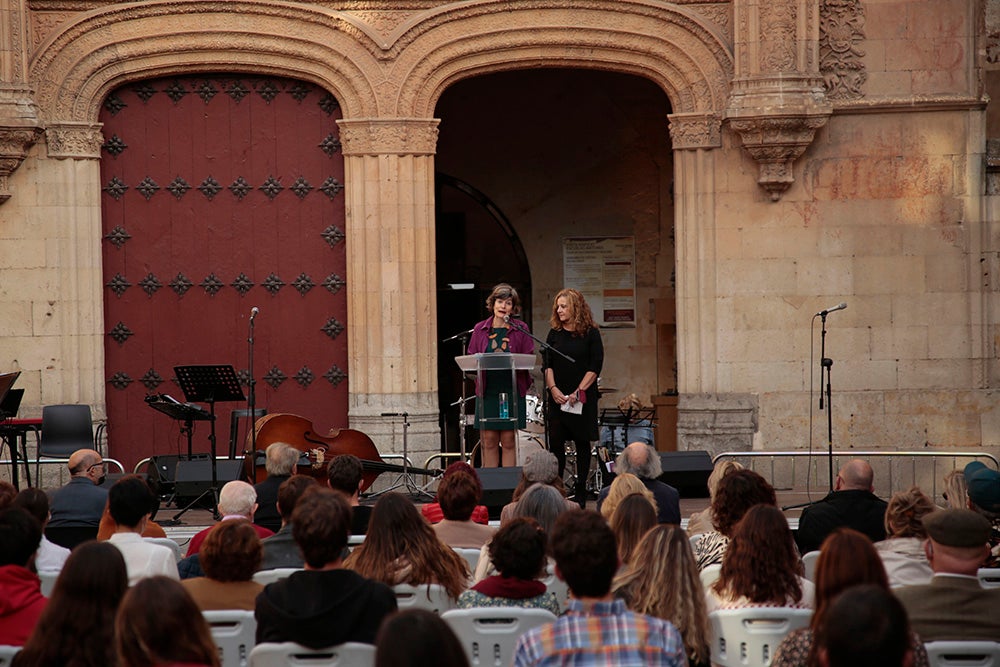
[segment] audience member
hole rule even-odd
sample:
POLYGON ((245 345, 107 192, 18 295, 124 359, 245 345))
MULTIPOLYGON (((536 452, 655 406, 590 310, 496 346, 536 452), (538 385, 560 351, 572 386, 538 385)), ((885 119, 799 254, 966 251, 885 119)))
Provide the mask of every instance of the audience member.
POLYGON ((115 533, 109 538, 109 542, 121 551, 126 563, 130 585, 134 585, 142 578, 158 575, 179 579, 177 564, 173 551, 167 547, 144 540, 141 536, 142 530, 149 517, 154 497, 146 482, 137 476, 131 475, 122 478, 112 486, 109 492, 109 504, 111 515, 117 526, 115 533))
POLYGON ((711 499, 714 499, 720 479, 732 471, 741 469, 745 467, 735 460, 723 459, 716 463, 707 480, 707 488, 710 500, 710 506, 698 512, 693 513, 688 521, 686 531, 689 536, 699 535, 714 530, 714 519, 711 508, 711 499))
POLYGON ((803 567, 787 520, 777 507, 762 504, 750 508, 736 526, 723 560, 719 578, 706 592, 708 611, 756 606, 779 606, 812 608, 814 599, 814 585, 803 577, 803 567))
POLYGON ((278 532, 262 541, 263 555, 259 570, 264 570, 280 568, 303 568, 304 560, 292 532, 291 516, 298 501, 307 490, 318 485, 313 477, 297 474, 284 481, 279 488, 277 504, 282 520, 282 526, 278 532))
POLYGON ((470 575, 466 561, 451 548, 440 541, 429 524, 425 521, 406 497, 396 493, 386 493, 376 503, 364 542, 353 550, 344 563, 344 567, 353 570, 363 577, 391 586, 404 583, 416 586, 427 584, 438 584, 444 587, 454 600, 465 590, 470 575))
POLYGON ((194 601, 179 582, 166 577, 155 576, 138 581, 124 596, 115 620, 115 639, 120 667, 220 667, 219 654, 208 625, 194 601))
MULTIPOLYGON (((831 603, 842 593, 852 587, 862 585, 875 585, 888 593, 889 582, 881 560, 869 538, 847 527, 839 527, 828 536, 821 547, 815 574, 815 610, 808 628, 793 631, 780 644, 775 654, 771 667, 810 667, 817 664, 817 646, 814 639, 825 623, 831 603)), ((911 631, 910 635, 914 658, 914 667, 928 667, 928 658, 920 637, 911 631)))
MULTIPOLYGON (((235 520, 242 520, 252 522, 257 506, 256 498, 256 492, 250 484, 237 480, 226 482, 219 493, 218 510, 222 516, 220 521, 235 520)), ((196 534, 191 539, 186 556, 191 556, 198 553, 201 545, 213 526, 209 526, 196 534)), ((256 532, 261 539, 269 537, 275 533, 268 529, 253 523, 256 532)))
POLYGON ((923 544, 927 536, 922 521, 923 516, 937 509, 932 500, 918 487, 914 486, 910 490, 894 493, 888 504, 885 517, 886 539, 874 544, 885 568, 891 587, 928 583, 933 573, 927 560, 923 544))
POLYGON ((573 510, 560 515, 551 538, 557 575, 567 583, 571 594, 568 612, 554 622, 529 630, 518 639, 513 660, 515 667, 550 664, 597 665, 657 665, 680 667, 687 664, 682 638, 676 628, 668 621, 629 611, 622 600, 614 599, 609 590, 618 565, 617 548, 613 532, 599 513, 585 510, 573 510))
POLYGON ((332 489, 340 492, 347 496, 352 509, 352 518, 351 535, 362 535, 366 533, 372 510, 371 505, 361 505, 360 500, 361 488, 363 484, 363 465, 358 457, 348 454, 335 456, 328 465, 328 486, 332 489))
POLYGON ((500 514, 500 525, 502 526, 513 519, 514 508, 519 500, 530 486, 537 483, 554 487, 564 497, 568 509, 579 508, 578 504, 566 498, 566 490, 564 482, 558 472, 558 461, 554 454, 547 450, 541 449, 527 453, 518 483, 513 492, 511 502, 503 507, 500 514))
POLYGON ((16 489, 11 483, 4 480, 0 480, 0 510, 10 507, 13 503, 18 493, 16 489))
POLYGON ((107 542, 88 541, 78 546, 67 560, 53 588, 49 602, 39 618, 34 630, 12 664, 17 667, 54 667, 64 665, 78 667, 107 667, 117 664, 114 636, 115 616, 120 603, 128 588, 126 565, 120 551, 107 542), (85 641, 69 641, 80 637, 85 641))
POLYGON ((488 546, 490 559, 499 574, 487 577, 459 596, 457 606, 462 608, 486 607, 491 606, 537 608, 545 609, 558 616, 561 611, 559 601, 554 593, 546 591, 546 585, 537 579, 545 572, 547 539, 539 524, 531 518, 517 518, 500 528, 488 546))
POLYGON ((834 483, 834 490, 821 500, 805 508, 801 513, 796 538, 801 554, 818 550, 823 540, 836 527, 847 526, 867 535, 873 543, 886 538, 884 519, 887 503, 874 494, 873 471, 868 462, 860 459, 853 459, 841 468, 834 483))
POLYGON ((630 473, 621 473, 616 475, 613 481, 607 488, 607 492, 598 504, 598 511, 609 521, 614 512, 625 497, 634 494, 639 494, 646 498, 653 509, 658 513, 658 507, 652 493, 637 476, 630 473))
POLYGON ((108 491, 99 486, 106 477, 105 465, 100 454, 92 449, 81 449, 72 453, 67 464, 71 478, 67 484, 51 493, 50 498, 50 506, 51 518, 47 527, 55 529, 68 528, 93 528, 93 534, 85 533, 87 537, 74 538, 73 541, 62 545, 70 548, 83 539, 91 539, 95 536, 108 499, 108 491))
POLYGON ((715 495, 712 500, 711 507, 715 530, 703 534, 696 543, 694 551, 699 568, 703 570, 710 565, 721 564, 735 526, 741 520, 748 509, 758 504, 776 505, 776 496, 773 487, 759 474, 750 470, 742 469, 733 471, 721 478, 715 495))
POLYGON ((630 494, 620 502, 609 520, 610 525, 616 537, 620 562, 623 567, 631 563, 634 551, 636 547, 646 533, 657 524, 657 512, 648 498, 642 494, 630 494))
MULTIPOLYGON (((658 509, 658 522, 663 523, 680 524, 679 491, 658 479, 663 473, 660 455, 653 447, 643 442, 633 442, 626 447, 616 459, 615 468, 616 474, 629 473, 634 474, 653 493, 658 509)), ((611 489, 607 487, 599 493, 598 510, 611 489)))
POLYGON ((964 470, 964 476, 967 486, 968 508, 984 516, 991 523, 991 532, 989 540, 990 553, 982 567, 995 568, 1000 566, 1000 472, 989 468, 980 462, 974 461, 966 466, 964 470))
MULTIPOLYGON (((257 621, 256 642, 295 642, 311 648, 323 648, 351 641, 372 644, 382 619, 397 608, 394 592, 383 584, 366 578, 344 567, 342 556, 350 534, 351 508, 343 494, 319 487, 309 490, 300 498, 292 514, 293 533, 305 559, 305 569, 267 586, 257 599, 255 616, 257 621)), ((418 514, 417 520, 424 523, 418 514)))
POLYGON ((923 523, 929 537, 925 545, 926 554, 934 574, 929 584, 900 587, 894 591, 906 609, 912 626, 924 641, 973 639, 995 641, 1000 635, 1000 588, 986 589, 979 584, 977 572, 989 554, 990 522, 980 514, 968 509, 947 509, 924 515, 923 523))
MULTIPOLYGON (((159 509, 159 502, 154 493, 153 498, 153 504, 150 510, 151 515, 145 526, 141 535, 142 537, 163 538, 167 537, 163 528, 151 519, 159 509)), ((96 537, 97 541, 106 541, 116 531, 117 527, 110 513, 109 507, 106 505, 100 521, 98 531, 96 537)))
POLYGON ((213 527, 199 552, 200 563, 205 573, 205 577, 189 578, 181 583, 202 611, 233 609, 254 610, 256 598, 263 589, 262 585, 251 580, 257 570, 262 556, 261 542, 251 525, 240 521, 221 522, 213 527))
POLYGON ((946 508, 961 509, 969 509, 969 502, 965 477, 964 470, 952 470, 945 474, 943 480, 943 497, 946 502, 946 508))
POLYGON ((908 642, 908 626, 906 614, 898 599, 882 587, 873 585, 851 587, 837 598, 830 607, 824 623, 817 631, 818 659, 816 663, 821 667, 909 667, 913 662, 912 650, 908 642))
POLYGON ((277 505, 277 498, 280 485, 290 477, 295 471, 302 453, 291 445, 284 442, 274 442, 265 449, 265 469, 267 473, 267 478, 257 483, 253 487, 256 493, 257 508, 253 515, 253 523, 274 532, 278 531, 281 525, 281 519, 277 505))
MULTIPOLYGON (((445 517, 438 501, 433 502, 424 504, 421 508, 421 513, 429 523, 435 524, 445 517)), ((472 466, 463 461, 456 461, 449 465, 445 470, 442 476, 442 481, 455 472, 460 470, 471 472, 475 477, 480 486, 481 493, 481 483, 478 474, 472 466)), ((471 517, 474 522, 486 525, 489 523, 489 513, 488 508, 482 505, 477 505, 471 517)))
POLYGON ((711 637, 704 591, 688 535, 681 528, 666 523, 651 528, 637 546, 632 562, 613 581, 614 596, 623 600, 632 611, 670 621, 680 632, 688 659, 688 667, 709 667, 711 637))
POLYGON ((390 614, 383 622, 376 638, 375 667, 424 667, 431 664, 437 667, 469 667, 468 658, 459 640, 448 624, 435 613, 422 609, 411 609, 390 614))
POLYGON ((22 646, 29 637, 46 605, 46 598, 40 593, 40 581, 37 575, 29 570, 29 566, 41 540, 41 527, 35 519, 21 508, 10 507, 0 511, 0 645, 22 646))
POLYGON ((472 512, 481 499, 482 488, 477 478, 471 473, 459 470, 440 481, 437 496, 444 518, 431 527, 441 541, 453 548, 470 548, 481 549, 494 535, 494 527, 475 523, 471 519, 472 512))
POLYGON ((44 534, 44 530, 50 518, 48 495, 43 491, 36 488, 26 488, 17 493, 13 501, 12 505, 23 509, 33 516, 39 523, 43 531, 40 544, 36 553, 34 563, 35 571, 39 573, 58 573, 63 567, 70 554, 70 550, 49 541, 44 534))

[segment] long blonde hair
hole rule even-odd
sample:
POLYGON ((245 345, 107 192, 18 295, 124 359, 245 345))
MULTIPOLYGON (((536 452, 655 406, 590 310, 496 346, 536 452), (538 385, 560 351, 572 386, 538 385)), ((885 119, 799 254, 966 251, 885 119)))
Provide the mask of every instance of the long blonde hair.
POLYGON ((967 484, 963 470, 954 470, 945 474, 943 481, 944 483, 944 495, 948 508, 961 509, 967 509, 968 505, 967 484))
POLYGON ((557 314, 558 299, 564 297, 567 301, 572 314, 571 321, 573 326, 572 333, 576 336, 583 336, 591 329, 597 328, 590 308, 582 294, 578 290, 568 288, 559 291, 553 300, 552 311, 550 319, 551 329, 560 330, 564 328, 557 314))
POLYGON ((628 608, 636 612, 667 620, 676 626, 682 637, 687 655, 694 662, 708 663, 709 659, 710 631, 705 596, 696 561, 687 535, 680 527, 669 524, 660 524, 648 531, 635 550, 631 563, 613 582, 612 589, 616 596, 624 599, 628 608))
POLYGON ((647 498, 654 510, 658 512, 658 508, 653 494, 642 482, 637 476, 630 473, 622 473, 617 475, 612 483, 607 496, 601 504, 600 512, 606 519, 610 519, 623 499, 632 494, 640 494, 647 498))

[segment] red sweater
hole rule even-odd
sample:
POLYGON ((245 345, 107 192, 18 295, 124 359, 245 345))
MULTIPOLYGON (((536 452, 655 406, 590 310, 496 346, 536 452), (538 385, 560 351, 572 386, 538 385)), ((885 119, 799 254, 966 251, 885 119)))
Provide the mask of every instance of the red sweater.
MULTIPOLYGON (((192 537, 187 551, 186 556, 190 556, 198 553, 203 542, 209 533, 215 525, 206 528, 196 534, 192 537)), ((274 532, 261 526, 250 523, 261 539, 274 535, 274 532)), ((222 521, 231 520, 241 520, 250 521, 244 517, 236 517, 235 515, 231 517, 223 517, 222 521)))
POLYGON ((40 593, 40 581, 37 575, 23 567, 15 565, 0 566, 0 645, 24 646, 47 602, 47 598, 40 593))
MULTIPOLYGON (((438 502, 424 504, 421 508, 421 512, 424 517, 429 523, 434 524, 438 523, 445 518, 438 502)), ((470 519, 477 524, 489 525, 489 514, 487 506, 477 505, 474 509, 470 519)))

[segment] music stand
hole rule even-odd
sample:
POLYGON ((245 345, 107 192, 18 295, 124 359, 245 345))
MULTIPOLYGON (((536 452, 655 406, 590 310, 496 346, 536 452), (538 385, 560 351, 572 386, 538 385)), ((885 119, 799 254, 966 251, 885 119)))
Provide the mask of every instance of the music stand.
POLYGON ((195 365, 174 367, 178 382, 188 402, 207 402, 210 407, 210 449, 211 487, 196 498, 171 519, 175 522, 207 494, 211 493, 213 517, 217 521, 220 517, 218 511, 218 486, 216 454, 216 424, 215 403, 221 401, 246 401, 233 365, 195 365))
MULTIPOLYGON (((17 390, 17 396, 10 391, 20 374, 20 370, 13 372, 0 374, 0 423, 16 416, 24 390, 17 390), (9 394, 16 399, 16 406, 8 402, 9 394)), ((11 454, 12 476, 11 480, 15 488, 19 488, 17 467, 18 463, 17 440, 16 436, 11 437, 9 441, 5 434, 2 439, 8 442, 11 454)), ((31 485, 30 478, 30 471, 25 460, 29 487, 31 485)))

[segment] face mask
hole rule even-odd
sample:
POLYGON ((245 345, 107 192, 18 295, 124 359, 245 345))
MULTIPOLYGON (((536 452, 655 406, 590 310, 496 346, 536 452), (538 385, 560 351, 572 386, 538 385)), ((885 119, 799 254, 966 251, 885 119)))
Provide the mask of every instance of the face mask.
POLYGON ((102 475, 102 476, 98 478, 97 483, 99 486, 104 484, 106 480, 106 475, 102 475))

